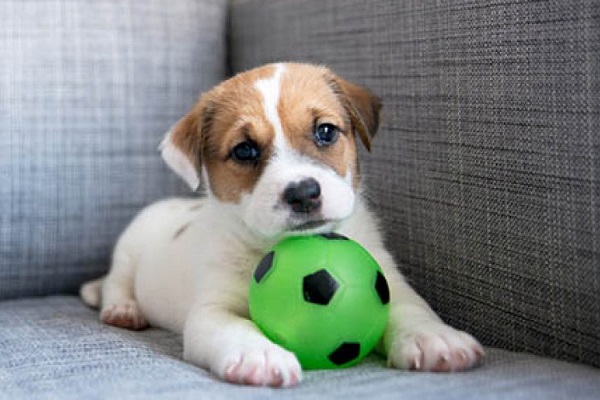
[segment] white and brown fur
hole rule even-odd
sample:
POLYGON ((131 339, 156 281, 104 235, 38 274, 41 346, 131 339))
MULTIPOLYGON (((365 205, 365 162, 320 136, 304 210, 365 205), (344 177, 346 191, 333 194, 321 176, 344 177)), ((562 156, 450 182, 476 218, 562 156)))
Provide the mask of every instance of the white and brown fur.
POLYGON ((467 369, 480 362, 484 350, 473 337, 444 324, 404 280, 383 243, 376 220, 364 203, 357 154, 358 140, 368 148, 379 125, 380 101, 367 90, 341 79, 324 67, 288 63, 267 65, 235 76, 202 95, 196 105, 167 134, 161 146, 163 158, 194 190, 203 182, 207 195, 200 199, 170 199, 151 205, 140 213, 121 236, 114 251, 111 269, 107 276, 82 286, 82 297, 87 304, 101 307, 101 319, 108 324, 139 330, 150 324, 183 333, 185 359, 212 372, 226 381, 244 384, 288 387, 299 383, 303 373, 294 355, 268 340, 249 319, 247 298, 251 272, 264 253, 279 240, 290 235, 336 231, 357 240, 378 260, 389 282, 392 302, 390 320, 378 351, 386 356, 390 367, 426 371, 455 371, 467 369), (286 188, 308 178, 316 180, 321 188, 317 205, 308 212, 297 212, 283 199, 286 188), (260 149, 260 157, 253 163, 241 163, 231 154, 234 147, 249 140, 260 149), (315 126, 327 123, 338 128, 339 134, 335 142, 324 146, 315 142, 315 126))

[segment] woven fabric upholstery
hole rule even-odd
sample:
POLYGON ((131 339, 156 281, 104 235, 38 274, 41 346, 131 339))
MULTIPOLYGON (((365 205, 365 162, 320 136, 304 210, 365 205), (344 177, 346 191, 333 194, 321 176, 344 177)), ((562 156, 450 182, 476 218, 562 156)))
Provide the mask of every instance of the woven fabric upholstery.
POLYGON ((356 367, 340 370, 307 372, 303 383, 295 389, 253 388, 223 383, 205 371, 181 360, 182 352, 181 337, 156 328, 134 333, 99 323, 97 312, 87 309, 76 297, 52 297, 39 299, 24 299, 0 302, 0 400, 11 400, 27 398, 48 400, 89 399, 208 399, 212 400, 281 399, 399 399, 524 399, 595 399, 600 391, 600 370, 593 368, 529 355, 489 349, 487 361, 482 367, 465 374, 434 374, 399 371, 385 368, 385 361, 373 355, 356 367))
POLYGON ((161 138, 171 125, 186 112, 200 93, 222 79, 225 73, 226 0, 143 1, 27 0, 0 1, 0 168, 0 299, 22 296, 75 291, 81 282, 106 270, 114 241, 136 211, 155 199, 188 191, 163 164, 156 150, 161 138))
POLYGON ((233 67, 237 72, 266 62, 292 60, 327 64, 341 75, 371 88, 383 98, 384 122, 371 154, 363 159, 369 192, 382 219, 389 245, 402 269, 417 289, 448 322, 473 333, 488 345, 534 352, 600 366, 600 82, 600 3, 592 0, 566 1, 461 0, 446 2, 427 0, 376 1, 350 0, 249 0, 233 2, 231 42, 233 67))

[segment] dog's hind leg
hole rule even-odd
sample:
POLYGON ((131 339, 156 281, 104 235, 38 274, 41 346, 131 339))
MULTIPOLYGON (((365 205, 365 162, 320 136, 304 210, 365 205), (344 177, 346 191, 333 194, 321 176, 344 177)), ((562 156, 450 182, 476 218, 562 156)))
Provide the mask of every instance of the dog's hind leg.
POLYGON ((134 294, 135 262, 121 247, 117 245, 113 257, 113 261, 110 272, 105 278, 102 289, 102 307, 100 315, 101 320, 107 324, 123 328, 137 330, 145 328, 148 324, 142 313, 134 294))
POLYGON ((99 308, 101 301, 101 295, 103 283, 105 278, 103 277, 87 282, 81 286, 80 291, 80 296, 85 304, 93 308, 99 308))

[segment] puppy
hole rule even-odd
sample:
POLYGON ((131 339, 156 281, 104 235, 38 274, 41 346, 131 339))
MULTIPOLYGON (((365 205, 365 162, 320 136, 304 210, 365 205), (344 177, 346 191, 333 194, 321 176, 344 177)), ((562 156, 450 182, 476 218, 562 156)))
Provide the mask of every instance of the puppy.
POLYGON ((151 205, 139 214, 121 236, 114 250, 111 269, 107 276, 83 285, 81 293, 84 301, 91 306, 101 306, 101 318, 105 323, 129 329, 141 329, 150 324, 183 334, 185 360, 208 369, 222 379, 235 383, 281 387, 294 386, 301 381, 302 370, 295 356, 267 339, 249 319, 248 292, 252 271, 266 251, 285 236, 336 231, 350 237, 362 244, 379 263, 387 278, 391 294, 390 320, 378 350, 387 357, 389 367, 427 371, 454 371, 467 369, 479 363, 484 353, 479 343, 471 336, 445 325, 404 280, 384 245, 376 220, 365 204, 357 155, 357 141, 369 148, 379 122, 380 101, 367 90, 340 78, 324 67, 287 63, 267 65, 235 76, 202 95, 196 105, 167 134, 161 145, 162 156, 168 165, 195 190, 203 180, 207 195, 200 199, 171 199, 151 205))

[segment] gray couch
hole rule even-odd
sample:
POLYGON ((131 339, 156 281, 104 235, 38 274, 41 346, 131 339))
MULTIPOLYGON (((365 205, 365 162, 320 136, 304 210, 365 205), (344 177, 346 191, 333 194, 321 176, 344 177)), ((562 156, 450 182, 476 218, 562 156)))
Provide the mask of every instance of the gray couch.
POLYGON ((193 0, 167 1, 5 0, 0 7, 0 399, 68 399, 73 398, 148 399, 383 398, 508 399, 600 398, 600 213, 600 5, 597 1, 419 0, 378 1, 290 0, 193 0), (384 121, 371 154, 361 155, 372 204, 384 222, 387 241, 405 275, 447 322, 473 333, 487 346, 488 356, 480 369, 458 374, 426 374, 385 369, 385 361, 373 355, 356 367, 344 370, 308 372, 301 386, 288 391, 227 385, 181 359, 181 338, 158 328, 135 333, 107 326, 75 296, 81 282, 107 271, 112 244, 133 215, 143 206, 165 196, 189 195, 184 185, 163 165, 155 149, 166 129, 190 107, 198 94, 233 73, 274 60, 297 60, 328 64, 341 75, 371 88, 383 98, 384 121))

